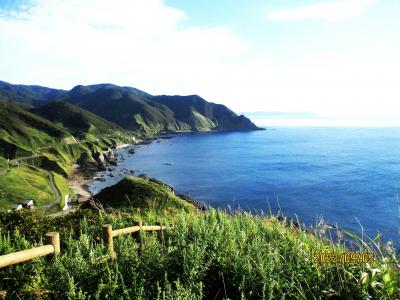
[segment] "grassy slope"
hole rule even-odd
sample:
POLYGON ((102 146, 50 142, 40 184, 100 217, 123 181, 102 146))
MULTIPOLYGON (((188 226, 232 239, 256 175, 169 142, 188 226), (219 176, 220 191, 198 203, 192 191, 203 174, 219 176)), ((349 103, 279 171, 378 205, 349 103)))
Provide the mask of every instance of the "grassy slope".
POLYGON ((334 244, 282 223, 273 217, 265 219, 240 212, 232 216, 213 210, 205 214, 190 214, 184 213, 164 214, 151 210, 142 210, 129 213, 105 213, 84 212, 57 219, 47 219, 33 215, 0 213, 0 255, 36 245, 47 231, 57 231, 61 233, 61 255, 56 259, 42 258, 0 270, 0 290, 6 291, 10 298, 58 298, 85 299, 91 297, 105 298, 160 299, 264 299, 398 299, 400 295, 400 280, 398 267, 391 253, 379 254, 374 264, 342 264, 320 265, 312 259, 314 253, 324 251, 339 252, 345 249, 342 245, 334 244), (154 220, 161 220, 164 224, 173 222, 176 228, 165 231, 162 241, 150 233, 143 235, 144 249, 139 253, 135 240, 129 234, 114 239, 114 246, 117 256, 116 262, 112 262, 102 241, 101 225, 109 223, 116 229, 131 226, 135 220, 143 220, 144 224, 154 224, 154 220))
POLYGON ((61 201, 59 207, 59 208, 63 208, 65 203, 65 196, 67 195, 71 195, 73 194, 73 190, 68 186, 68 183, 65 178, 61 175, 54 172, 51 174, 53 174, 56 187, 57 187, 61 195, 61 201))
POLYGON ((54 200, 54 195, 49 184, 48 173, 37 168, 28 166, 22 166, 18 168, 11 168, 10 171, 0 177, 0 191, 1 207, 6 207, 11 208, 12 205, 28 199, 35 199, 35 205, 40 206, 54 200))
MULTIPOLYGON (((76 143, 75 138, 65 129, 39 116, 27 111, 18 105, 0 100, 0 207, 10 208, 10 204, 16 203, 27 198, 33 198, 37 207, 53 200, 54 196, 49 187, 44 186, 46 181, 48 185, 47 173, 39 169, 47 170, 63 176, 65 178, 57 177, 56 185, 65 190, 66 178, 72 170, 71 165, 76 162, 84 163, 94 161, 91 156, 93 152, 101 151, 101 147, 114 146, 121 141, 126 141, 125 132, 115 137, 100 137, 91 141, 76 143), (10 164, 11 172, 7 173, 7 163, 5 158, 12 159, 31 156, 36 156, 31 158, 18 161, 19 164, 35 166, 35 168, 22 167, 16 169, 16 162, 10 164), (27 180, 30 184, 25 184, 23 180, 27 180)), ((99 127, 101 119, 93 117, 90 114, 86 116, 88 121, 95 121, 99 127)), ((78 107, 77 112, 82 111, 78 107)), ((104 122, 105 126, 110 123, 104 122)))
POLYGON ((148 208, 159 210, 166 210, 171 212, 175 211, 184 210, 188 212, 190 211, 194 211, 194 207, 190 204, 172 194, 170 190, 163 185, 146 180, 134 177, 126 177, 116 184, 110 187, 103 189, 100 193, 95 196, 95 199, 101 203, 105 207, 111 207, 115 208, 119 207, 148 208))
MULTIPOLYGON (((54 195, 49 185, 48 173, 38 168, 40 167, 49 170, 54 170, 65 176, 68 174, 68 165, 69 161, 64 160, 50 153, 48 147, 71 147, 64 143, 66 138, 74 140, 68 132, 46 120, 39 117, 31 113, 12 103, 0 102, 0 156, 3 156, 0 166, 0 207, 6 207, 10 208, 11 205, 27 199, 34 199, 37 206, 41 206, 55 199, 54 195), (11 169, 7 172, 5 157, 14 158, 34 155, 35 153, 40 156, 31 159, 17 162, 22 166, 18 168, 15 163, 10 165, 11 169), (30 167, 25 164, 28 164, 36 167, 30 167)), ((58 179, 59 183, 64 182, 64 186, 66 179, 58 179)))
POLYGON ((0 155, 4 157, 9 157, 10 159, 29 154, 41 147, 47 147, 55 142, 60 143, 64 143, 66 138, 67 139, 73 140, 73 136, 66 131, 50 122, 23 109, 17 105, 12 103, 0 101, 0 155))
POLYGON ((124 131, 119 126, 104 119, 94 114, 79 107, 66 102, 56 101, 57 102, 52 102, 40 107, 30 110, 34 113, 55 123, 60 125, 76 136, 86 138, 87 133, 95 136, 100 135, 115 134, 116 131, 124 131))

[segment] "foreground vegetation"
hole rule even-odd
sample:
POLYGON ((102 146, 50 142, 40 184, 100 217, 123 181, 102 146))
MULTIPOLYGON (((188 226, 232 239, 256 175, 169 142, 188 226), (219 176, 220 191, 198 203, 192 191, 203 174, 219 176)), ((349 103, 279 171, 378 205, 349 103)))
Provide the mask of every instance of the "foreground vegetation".
MULTIPOLYGON (((376 261, 372 264, 334 264, 320 265, 312 259, 313 253, 325 251, 336 252, 346 250, 341 242, 329 242, 323 238, 308 233, 274 217, 253 216, 242 212, 228 214, 224 212, 212 210, 208 213, 182 212, 173 215, 167 212, 144 209, 135 209, 125 212, 84 210, 65 217, 51 219, 38 214, 0 212, 0 255, 42 244, 44 233, 51 231, 59 231, 61 235, 61 254, 55 258, 41 258, 0 270, 0 294, 8 298, 101 299, 275 299, 394 299, 400 298, 399 262, 391 250, 381 253, 376 251, 376 261), (114 246, 117 256, 115 261, 111 260, 102 241, 101 224, 111 223, 116 229, 132 225, 134 220, 143 220, 143 224, 152 224, 156 221, 175 225, 174 229, 166 231, 161 239, 154 234, 143 235, 144 250, 138 250, 136 239, 129 235, 114 238, 114 246)), ((362 251, 371 251, 369 247, 358 241, 362 251)))

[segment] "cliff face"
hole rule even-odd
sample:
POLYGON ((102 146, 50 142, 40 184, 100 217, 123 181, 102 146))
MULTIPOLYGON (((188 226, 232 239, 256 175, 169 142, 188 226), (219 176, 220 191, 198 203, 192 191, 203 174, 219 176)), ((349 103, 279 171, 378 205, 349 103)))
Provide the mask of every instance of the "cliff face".
POLYGON ((202 98, 196 95, 186 96, 156 96, 152 98, 152 100, 165 105, 174 112, 174 117, 180 121, 189 125, 191 129, 196 131, 207 130, 258 130, 259 128, 244 116, 239 116, 224 105, 208 102, 202 98))

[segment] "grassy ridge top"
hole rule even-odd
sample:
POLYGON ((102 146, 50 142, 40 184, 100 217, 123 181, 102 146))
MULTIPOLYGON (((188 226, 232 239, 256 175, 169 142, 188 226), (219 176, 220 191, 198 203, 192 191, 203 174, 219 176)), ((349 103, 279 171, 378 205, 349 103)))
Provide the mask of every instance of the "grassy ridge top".
POLYGON ((34 106, 43 104, 58 98, 67 92, 63 90, 49 88, 35 85, 14 85, 6 82, 0 81, 0 97, 8 101, 12 101, 21 103, 28 106, 34 106))
POLYGON ((164 210, 172 212, 175 211, 183 210, 187 212, 195 211, 194 206, 174 195, 168 187, 162 184, 139 178, 133 177, 126 177, 114 185, 104 189, 98 194, 93 197, 105 207, 120 208, 124 207, 151 209, 160 211, 164 210))
POLYGON ((117 125, 102 118, 90 112, 79 107, 63 101, 54 101, 56 102, 51 102, 43 106, 30 110, 34 113, 54 123, 59 124, 68 130, 68 131, 77 136, 83 136, 88 133, 95 135, 101 135, 112 134, 116 131, 122 131, 122 128, 117 125))

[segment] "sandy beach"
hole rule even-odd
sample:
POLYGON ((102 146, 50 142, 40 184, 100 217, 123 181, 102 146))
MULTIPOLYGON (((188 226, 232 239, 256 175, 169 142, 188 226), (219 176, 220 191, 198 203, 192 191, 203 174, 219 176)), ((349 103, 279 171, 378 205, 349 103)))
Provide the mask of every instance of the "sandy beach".
POLYGON ((79 169, 79 165, 75 164, 73 166, 73 170, 72 174, 69 179, 69 187, 73 189, 75 195, 79 194, 80 195, 84 197, 90 198, 92 195, 87 188, 86 185, 94 179, 87 179, 93 177, 93 174, 89 174, 89 172, 88 171, 84 171, 79 169))

